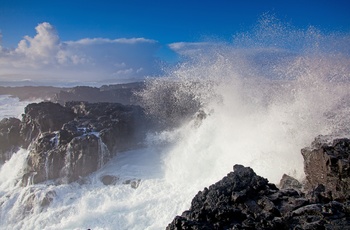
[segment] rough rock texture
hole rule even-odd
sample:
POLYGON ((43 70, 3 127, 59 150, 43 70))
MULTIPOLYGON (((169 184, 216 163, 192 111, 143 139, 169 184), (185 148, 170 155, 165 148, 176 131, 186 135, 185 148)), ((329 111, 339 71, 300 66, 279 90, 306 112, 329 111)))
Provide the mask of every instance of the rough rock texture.
POLYGON ((324 190, 321 195, 330 200, 336 200, 340 201, 345 200, 349 200, 350 196, 350 139, 336 139, 331 142, 321 137, 316 138, 311 147, 302 149, 302 154, 304 158, 304 168, 306 176, 306 188, 313 189, 322 185, 324 186, 324 190))
POLYGON ((63 125, 71 120, 73 120, 76 116, 71 109, 62 106, 56 103, 48 102, 42 102, 40 103, 34 103, 30 104, 25 107, 25 112, 22 119, 21 129, 20 133, 24 141, 22 145, 23 147, 27 148, 31 142, 37 138, 41 133, 47 132, 51 132, 55 131, 60 130, 63 125))
POLYGON ((22 122, 21 134, 25 137, 26 143, 31 143, 30 152, 27 161, 27 165, 22 181, 23 185, 34 183, 39 183, 47 180, 58 179, 59 182, 64 183, 74 181, 95 171, 101 167, 114 153, 137 147, 142 144, 147 128, 147 119, 142 109, 138 106, 126 106, 116 103, 98 103, 76 102, 66 103, 65 107, 49 102, 43 103, 31 104, 26 107, 22 122))
POLYGON ((292 177, 288 175, 284 174, 281 179, 279 184, 279 188, 282 189, 286 189, 290 188, 295 189, 302 189, 303 186, 299 181, 292 177))
POLYGON ((4 119, 0 121, 0 163, 5 162, 3 161, 9 160, 12 155, 12 153, 16 151, 18 148, 21 141, 20 136, 20 120, 15 118, 4 118, 4 119))
POLYGON ((151 123, 146 116, 142 108, 138 106, 128 105, 124 105, 117 103, 95 103, 75 102, 66 103, 66 107, 72 108, 75 114, 77 114, 80 118, 68 124, 79 128, 85 132, 99 132, 99 135, 108 148, 111 152, 127 150, 136 146, 142 141, 147 130, 151 127, 151 123))
POLYGON ((340 202, 332 200, 322 201, 313 197, 319 195, 319 192, 311 193, 311 197, 308 197, 299 190, 293 189, 283 189, 279 190, 275 185, 269 184, 267 180, 255 174, 251 168, 238 165, 234 165, 234 172, 230 173, 220 181, 198 193, 192 201, 190 209, 184 212, 181 216, 177 216, 168 226, 167 229, 253 229, 350 229, 350 202, 340 202))

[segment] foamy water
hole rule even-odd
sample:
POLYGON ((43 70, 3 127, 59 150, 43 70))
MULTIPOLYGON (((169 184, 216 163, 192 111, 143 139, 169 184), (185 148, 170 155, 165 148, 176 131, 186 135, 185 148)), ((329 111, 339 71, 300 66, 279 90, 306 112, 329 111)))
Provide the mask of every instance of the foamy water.
POLYGON ((21 119, 21 114, 25 113, 24 112, 24 108, 28 103, 37 102, 40 100, 25 101, 21 101, 16 97, 12 97, 8 95, 0 95, 0 116, 1 120, 3 118, 15 117, 21 119))
POLYGON ((344 41, 349 41, 349 36, 323 34, 314 29, 299 31, 284 27, 279 24, 267 24, 263 22, 252 32, 236 36, 232 44, 215 44, 185 54, 187 61, 170 70, 167 76, 147 82, 146 90, 140 93, 150 113, 162 119, 167 119, 160 109, 162 104, 162 93, 171 93, 172 106, 183 108, 194 105, 200 106, 203 116, 195 116, 191 119, 184 120, 182 125, 176 128, 157 133, 151 133, 145 142, 147 148, 120 153, 102 168, 85 179, 83 183, 56 185, 52 182, 24 187, 20 187, 18 183, 26 156, 26 150, 21 150, 2 166, 0 173, 0 229, 164 229, 173 218, 189 208, 191 200, 198 191, 220 179, 232 170, 234 163, 252 167, 258 174, 268 178, 271 182, 278 183, 284 172, 303 180, 303 162, 300 149, 309 145, 317 135, 331 135, 348 136, 350 131, 349 86, 350 67, 348 47, 340 48, 344 41), (116 185, 105 186, 99 179, 105 175, 112 175, 119 178, 116 185), (48 193, 53 199, 47 206, 40 205, 42 200, 48 193), (176 91, 169 92, 168 84, 176 82, 178 87, 176 91), (128 180, 141 182, 136 189, 127 183, 128 180))

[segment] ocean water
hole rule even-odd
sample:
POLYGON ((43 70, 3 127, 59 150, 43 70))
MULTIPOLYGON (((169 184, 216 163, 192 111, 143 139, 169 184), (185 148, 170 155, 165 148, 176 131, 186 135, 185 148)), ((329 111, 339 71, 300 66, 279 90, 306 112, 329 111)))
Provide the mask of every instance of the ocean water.
MULTIPOLYGON (((275 20, 263 19, 252 31, 235 35, 231 43, 212 41, 200 44, 193 49, 182 51, 184 61, 168 70, 167 74, 159 78, 148 79, 145 91, 139 93, 149 114, 170 122, 171 114, 164 112, 164 94, 172 99, 168 111, 178 114, 194 105, 199 106, 201 112, 181 121, 181 125, 148 135, 145 148, 120 153, 98 171, 85 178, 83 183, 56 185, 50 181, 45 183, 23 187, 18 184, 28 151, 22 149, 0 168, 0 229, 164 229, 173 218, 189 208, 192 199, 198 191, 219 180, 231 171, 234 163, 252 167, 256 173, 267 178, 274 183, 278 183, 284 172, 303 181, 303 162, 300 149, 307 146, 319 135, 350 136, 349 81, 350 77, 349 36, 335 33, 323 33, 314 28, 299 31, 275 20), (112 175, 119 178, 116 185, 104 186, 100 179, 103 175, 112 175), (45 195, 53 200, 47 205, 41 205, 45 195), (169 85, 176 83, 176 91, 169 91, 169 85), (138 186, 131 186, 130 181, 138 186)), ((0 117, 18 116, 24 105, 20 103, 13 103, 14 98, 2 97, 0 117)))
POLYGON ((24 107, 29 103, 39 102, 41 100, 21 101, 18 98, 9 96, 10 95, 0 95, 0 117, 1 119, 5 118, 14 117, 20 119, 21 119, 21 116, 24 111, 24 107))

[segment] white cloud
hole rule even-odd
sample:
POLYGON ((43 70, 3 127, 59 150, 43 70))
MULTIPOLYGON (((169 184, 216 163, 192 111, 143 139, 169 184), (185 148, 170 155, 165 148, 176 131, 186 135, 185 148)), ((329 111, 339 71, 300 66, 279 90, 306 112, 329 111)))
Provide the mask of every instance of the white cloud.
POLYGON ((149 39, 141 38, 123 38, 115 39, 97 38, 86 38, 76 41, 71 41, 66 43, 71 44, 77 44, 88 45, 99 44, 112 43, 127 44, 146 43, 153 43, 153 44, 157 43, 157 41, 149 39))
POLYGON ((172 43, 168 45, 170 49, 179 54, 185 56, 194 56, 208 50, 212 49, 221 45, 221 43, 215 42, 175 42, 177 43, 172 43))
POLYGON ((120 38, 116 39, 98 38, 86 38, 76 41, 61 41, 57 31, 51 24, 45 22, 40 24, 35 28, 36 34, 34 37, 26 36, 20 41, 15 49, 6 49, 0 46, 0 81, 5 81, 14 80, 18 81, 27 78, 37 81, 47 80, 58 81, 75 81, 79 82, 90 81, 102 81, 107 80, 111 82, 121 80, 126 80, 126 78, 142 78, 148 75, 157 74, 159 69, 156 65, 157 61, 155 54, 160 46, 158 42, 154 40, 142 38, 120 38))

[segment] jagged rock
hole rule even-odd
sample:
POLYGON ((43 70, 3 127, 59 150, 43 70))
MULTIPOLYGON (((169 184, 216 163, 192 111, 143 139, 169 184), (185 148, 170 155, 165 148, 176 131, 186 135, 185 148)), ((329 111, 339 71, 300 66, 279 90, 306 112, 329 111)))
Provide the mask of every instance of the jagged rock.
POLYGON ((291 188, 296 189, 300 189, 302 188, 302 184, 296 179, 288 175, 284 174, 281 179, 279 184, 279 188, 282 189, 286 189, 291 188))
POLYGON ((61 178, 62 182, 69 183, 87 175, 99 169, 109 158, 109 152, 103 149, 101 141, 98 137, 93 134, 89 134, 73 138, 67 145, 59 145, 57 140, 54 138, 58 138, 56 134, 48 133, 41 138, 40 137, 30 152, 27 161, 27 167, 26 169, 27 173, 23 179, 22 184, 27 185, 29 177, 31 181, 29 183, 39 183, 48 180, 61 178))
POLYGON ((192 201, 190 209, 184 212, 181 216, 177 216, 167 227, 168 230, 175 229, 265 229, 337 229, 343 228, 348 229, 350 225, 349 202, 342 203, 334 201, 315 203, 307 198, 301 191, 289 188, 279 190, 274 184, 269 184, 267 180, 255 174, 251 168, 238 165, 234 165, 234 172, 230 173, 220 181, 198 193, 192 201))
POLYGON ((26 186, 24 185, 39 183, 44 181, 58 178, 62 175, 60 173, 65 164, 65 159, 67 150, 67 146, 63 145, 57 145, 57 134, 53 133, 46 133, 34 143, 32 148, 28 156, 27 161, 27 166, 25 169, 26 174, 22 177, 22 185, 26 186))
POLYGON ((69 102, 63 107, 58 104, 49 103, 33 104, 27 107, 22 129, 27 132, 32 131, 37 137, 33 140, 27 162, 27 166, 22 181, 22 185, 34 183, 39 183, 47 180, 58 179, 64 183, 77 180, 100 168, 111 156, 114 153, 137 147, 143 142, 148 127, 147 118, 140 106, 126 106, 116 103, 103 103, 69 102), (49 110, 58 114, 67 115, 65 119, 53 122, 39 120, 48 117, 54 117, 49 110))
POLYGON ((234 170, 221 180, 200 192, 195 196, 191 203, 191 208, 183 213, 181 217, 177 217, 166 229, 222 229, 247 227, 254 228, 253 221, 259 223, 254 227, 266 227, 263 222, 266 219, 273 219, 274 216, 281 216, 273 202, 268 202, 267 196, 273 193, 278 188, 268 183, 267 179, 257 176, 251 168, 239 165, 235 165, 234 170))
POLYGON ((79 115, 78 124, 74 124, 75 127, 85 127, 85 131, 98 132, 101 138, 108 148, 110 152, 123 151, 137 146, 143 139, 146 133, 146 131, 150 129, 151 125, 143 110, 140 106, 127 106, 116 103, 98 103, 76 102, 68 102, 65 106, 72 108, 75 113, 79 115))
POLYGON ((27 148, 31 142, 37 138, 41 133, 57 131, 61 129, 64 124, 74 119, 75 115, 71 109, 62 106, 51 102, 43 102, 39 103, 34 103, 30 104, 25 107, 25 114, 23 115, 20 132, 23 139, 24 140, 23 147, 27 148))
POLYGON ((19 147, 21 142, 20 135, 20 120, 15 118, 5 118, 0 121, 0 163, 4 162, 7 160, 9 160, 12 155, 19 147))
POLYGON ((311 148, 306 148, 302 149, 302 154, 304 158, 304 168, 306 176, 306 187, 310 189, 316 188, 320 185, 324 186, 324 191, 320 191, 318 194, 330 200, 348 200, 350 197, 350 140, 345 138, 343 139, 336 139, 331 142, 325 138, 319 137, 313 142, 311 148))
POLYGON ((80 177, 84 177, 100 168, 104 164, 107 159, 109 153, 101 151, 100 142, 99 138, 92 134, 88 134, 80 137, 75 137, 70 143, 67 148, 67 153, 65 157, 66 163, 64 170, 64 175, 67 179, 67 183, 76 180, 80 177))

